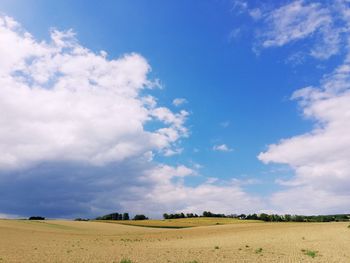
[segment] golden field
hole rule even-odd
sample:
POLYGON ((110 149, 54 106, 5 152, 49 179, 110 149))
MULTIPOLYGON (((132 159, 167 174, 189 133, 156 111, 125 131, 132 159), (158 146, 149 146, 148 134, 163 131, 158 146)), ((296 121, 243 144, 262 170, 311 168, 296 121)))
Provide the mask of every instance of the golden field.
POLYGON ((155 220, 136 220, 122 221, 110 220, 112 221, 105 220, 96 222, 102 222, 122 224, 126 225, 141 226, 147 227, 164 228, 183 228, 201 226, 209 226, 216 225, 233 224, 252 223, 263 222, 258 220, 250 220, 248 221, 229 218, 224 218, 202 217, 195 218, 183 218, 177 219, 155 220))
POLYGON ((199 262, 341 262, 350 262, 350 232, 349 223, 264 223, 252 222, 206 226, 178 229, 153 228, 98 222, 84 222, 49 220, 45 221, 10 220, 0 220, 0 262, 23 262, 27 263, 64 262, 114 262, 119 263, 123 258, 129 259, 133 262, 199 262))

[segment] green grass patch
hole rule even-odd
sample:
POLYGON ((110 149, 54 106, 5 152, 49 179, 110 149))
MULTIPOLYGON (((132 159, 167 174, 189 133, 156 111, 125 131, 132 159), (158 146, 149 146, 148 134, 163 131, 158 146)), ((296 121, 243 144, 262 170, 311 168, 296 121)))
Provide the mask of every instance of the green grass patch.
POLYGON ((301 251, 305 254, 303 255, 311 256, 309 257, 315 258, 317 256, 318 252, 319 251, 307 250, 303 249, 301 251))
POLYGON ((131 263, 133 262, 129 259, 123 259, 119 262, 122 263, 131 263))
POLYGON ((258 253, 262 253, 263 249, 261 248, 259 248, 255 250, 255 253, 260 254, 258 253))

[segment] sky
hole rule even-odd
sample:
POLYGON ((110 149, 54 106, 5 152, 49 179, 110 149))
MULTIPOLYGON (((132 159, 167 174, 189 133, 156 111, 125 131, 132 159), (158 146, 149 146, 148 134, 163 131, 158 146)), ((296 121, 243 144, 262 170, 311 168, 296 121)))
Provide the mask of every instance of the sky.
POLYGON ((94 217, 113 212, 142 213, 157 219, 164 213, 209 211, 230 214, 239 213, 320 214, 349 213, 350 187, 350 0, 320 1, 236 1, 232 0, 184 1, 126 1, 86 1, 2 0, 0 7, 0 217, 25 217, 35 215, 57 218, 94 217))

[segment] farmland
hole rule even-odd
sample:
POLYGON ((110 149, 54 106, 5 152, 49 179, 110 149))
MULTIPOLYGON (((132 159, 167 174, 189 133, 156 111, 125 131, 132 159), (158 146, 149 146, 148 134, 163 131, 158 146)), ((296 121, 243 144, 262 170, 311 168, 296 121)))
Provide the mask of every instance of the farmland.
MULTIPOLYGON (((350 262, 350 234, 349 223, 336 222, 328 223, 269 223, 251 222, 216 225, 218 219, 204 219, 196 227, 177 229, 143 227, 99 222, 84 222, 49 220, 45 221, 11 220, 0 220, 0 262, 111 262, 119 263, 123 259, 128 259, 132 262, 254 262, 350 262), (212 226, 203 226, 205 221, 212 226)), ((178 223, 170 222, 171 225, 182 225, 183 221, 178 223)), ((169 222, 165 225, 169 226, 169 222)))
MULTIPOLYGON (((101 222, 114 223, 128 225, 139 226, 159 228, 184 228, 202 226, 222 225, 231 224, 245 224, 249 222, 247 221, 229 218, 215 218, 199 217, 197 218, 183 218, 177 219, 155 220, 134 220, 122 221, 124 220, 117 221, 113 220, 107 221, 109 220, 98 221, 101 222)), ((250 223, 254 222, 255 223, 262 222, 258 220, 251 220, 250 223)))

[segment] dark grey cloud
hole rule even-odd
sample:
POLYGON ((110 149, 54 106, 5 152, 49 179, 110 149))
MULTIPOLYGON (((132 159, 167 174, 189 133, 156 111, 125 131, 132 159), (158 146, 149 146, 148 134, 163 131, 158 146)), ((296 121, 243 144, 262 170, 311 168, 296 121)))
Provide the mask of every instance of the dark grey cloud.
POLYGON ((120 211, 122 208, 120 204, 121 200, 134 200, 140 198, 135 191, 130 190, 142 187, 147 187, 147 182, 140 182, 138 178, 149 164, 134 160, 131 162, 126 162, 110 165, 103 167, 76 165, 63 163, 46 163, 29 170, 1 172, 0 177, 0 214, 12 214, 20 216, 40 215, 53 218, 92 217, 109 212, 120 211))

